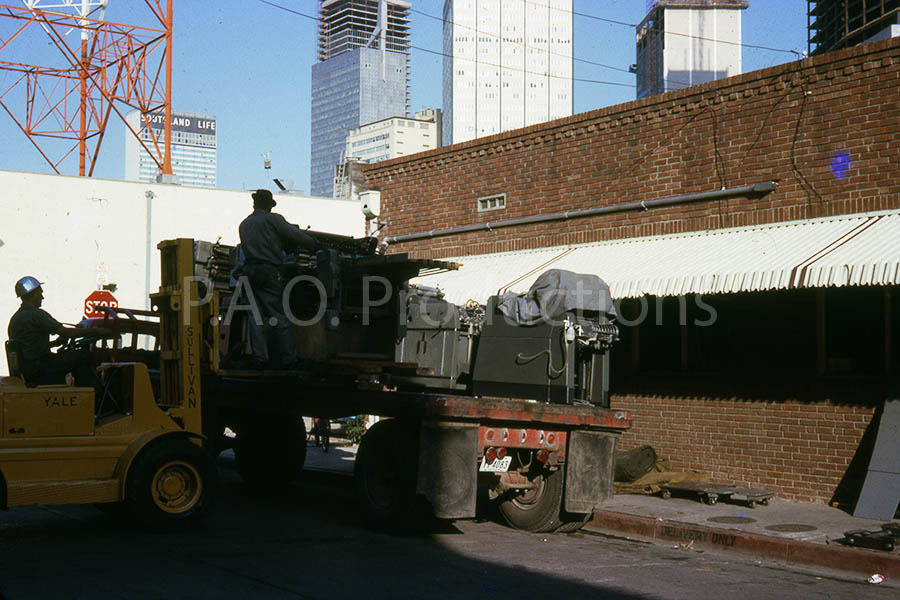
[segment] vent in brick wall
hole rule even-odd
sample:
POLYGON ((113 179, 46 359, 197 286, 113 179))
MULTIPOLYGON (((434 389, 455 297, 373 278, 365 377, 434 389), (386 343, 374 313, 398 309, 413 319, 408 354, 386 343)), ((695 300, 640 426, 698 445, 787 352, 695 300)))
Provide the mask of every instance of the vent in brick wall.
POLYGON ((477 201, 477 208, 478 212, 482 212, 503 209, 506 207, 506 198, 505 194, 500 194, 496 195, 479 197, 477 201))

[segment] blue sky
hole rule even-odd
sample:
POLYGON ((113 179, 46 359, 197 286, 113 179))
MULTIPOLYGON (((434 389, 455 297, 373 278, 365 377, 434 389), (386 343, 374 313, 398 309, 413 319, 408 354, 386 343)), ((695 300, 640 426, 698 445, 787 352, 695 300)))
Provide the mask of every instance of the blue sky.
MULTIPOLYGON (((257 0, 174 0, 175 38, 174 42, 173 103, 176 110, 213 114, 217 119, 218 151, 218 188, 235 189, 272 187, 271 177, 293 179, 297 189, 309 190, 309 131, 311 66, 316 59, 316 21, 257 0), (263 167, 263 154, 269 154, 273 165, 268 174, 263 167)), ((634 100, 634 76, 622 71, 635 61, 634 28, 602 21, 585 15, 636 24, 646 15, 646 0, 574 0, 574 32, 574 55, 578 59, 615 67, 621 70, 575 61, 575 80, 574 89, 575 113, 634 100), (594 83, 600 81, 628 84, 624 86, 594 83)), ((411 110, 441 106, 441 22, 443 0, 412 0, 411 110)), ((743 12, 743 43, 800 52, 806 50, 807 0, 749 0, 750 7, 743 12)), ((53 172, 5 112, 0 111, 0 169, 42 172, 53 172)), ((110 123, 94 176, 115 179, 123 178, 124 129, 117 123, 110 123)), ((149 23, 139 0, 109 0, 106 20, 136 24, 149 23)), ((745 47, 742 56, 744 72, 796 60, 790 53, 745 47)), ((317 15, 318 0, 268 0, 272 3, 309 16, 317 15)), ((47 40, 32 30, 29 51, 47 56, 47 40)), ((77 174, 77 158, 62 165, 63 174, 77 174)), ((0 91, 11 85, 10 74, 0 71, 0 91)), ((0 18, 0 38, 9 27, 0 18)), ((20 60, 9 56, 0 51, 0 60, 20 60)))

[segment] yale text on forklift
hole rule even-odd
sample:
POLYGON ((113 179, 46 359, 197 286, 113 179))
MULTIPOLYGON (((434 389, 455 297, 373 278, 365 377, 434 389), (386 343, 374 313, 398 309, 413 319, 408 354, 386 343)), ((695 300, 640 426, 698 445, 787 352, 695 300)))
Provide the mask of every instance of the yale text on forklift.
POLYGON ((77 407, 77 396, 72 396, 48 396, 43 398, 46 407, 77 407))

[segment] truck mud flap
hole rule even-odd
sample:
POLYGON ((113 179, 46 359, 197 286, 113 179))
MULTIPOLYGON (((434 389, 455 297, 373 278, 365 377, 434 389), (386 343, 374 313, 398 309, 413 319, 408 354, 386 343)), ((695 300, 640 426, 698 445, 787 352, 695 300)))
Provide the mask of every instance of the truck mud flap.
POLYGON ((477 456, 478 426, 474 424, 443 421, 439 423, 423 422, 421 432, 417 482, 417 493, 425 496, 430 503, 435 517, 443 519, 470 518, 475 517, 477 490, 477 456))
POLYGON ((618 433, 587 431, 572 431, 568 437, 568 450, 566 462, 566 474, 564 494, 564 508, 567 512, 584 514, 589 513, 597 506, 612 497, 614 491, 613 486, 615 457, 618 433))

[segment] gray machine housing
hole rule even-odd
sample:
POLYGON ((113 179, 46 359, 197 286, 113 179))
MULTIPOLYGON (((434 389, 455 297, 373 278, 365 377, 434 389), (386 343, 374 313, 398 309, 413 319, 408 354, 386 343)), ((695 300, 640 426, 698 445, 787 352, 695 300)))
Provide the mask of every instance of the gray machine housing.
POLYGON ((431 373, 405 379, 408 384, 452 390, 463 390, 467 388, 466 377, 470 370, 472 331, 466 324, 459 307, 444 300, 441 293, 433 288, 410 286, 401 293, 401 322, 405 324, 405 334, 398 338, 395 347, 395 362, 415 363, 431 373))
POLYGON ((463 390, 478 396, 522 398, 546 402, 573 404, 584 403, 608 407, 609 349, 619 334, 611 319, 615 314, 608 288, 598 277, 550 269, 541 275, 527 293, 491 297, 486 307, 459 307, 446 301, 437 289, 410 286, 404 291, 401 319, 406 326, 394 345, 396 362, 415 363, 431 373, 404 380, 408 384, 451 390, 463 390))
MULTIPOLYGON (((509 322, 497 311, 494 297, 488 303, 489 315, 492 310, 494 318, 485 325, 478 339, 473 368, 472 394, 484 396, 527 398, 545 402, 570 404, 585 403, 608 407, 609 352, 585 347, 582 342, 585 331, 594 331, 601 323, 599 315, 595 319, 581 318, 574 313, 565 313, 550 321, 527 326, 509 322)), ((611 326, 604 316, 602 324, 611 326)))

